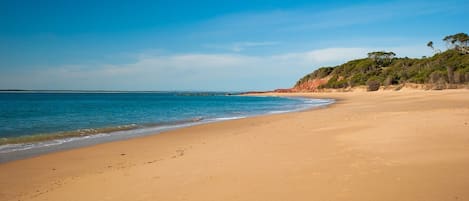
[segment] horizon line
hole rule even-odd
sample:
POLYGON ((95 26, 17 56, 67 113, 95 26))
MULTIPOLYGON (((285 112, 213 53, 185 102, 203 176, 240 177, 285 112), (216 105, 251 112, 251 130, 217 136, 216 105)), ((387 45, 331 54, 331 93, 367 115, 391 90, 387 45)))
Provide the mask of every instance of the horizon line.
POLYGON ((95 90, 91 90, 83 89, 85 90, 69 89, 0 89, 0 93, 3 92, 109 92, 118 93, 139 92, 154 93, 175 92, 190 92, 211 93, 216 93, 237 92, 245 92, 250 90, 229 91, 231 90, 224 91, 212 90, 99 90, 101 89, 95 90))

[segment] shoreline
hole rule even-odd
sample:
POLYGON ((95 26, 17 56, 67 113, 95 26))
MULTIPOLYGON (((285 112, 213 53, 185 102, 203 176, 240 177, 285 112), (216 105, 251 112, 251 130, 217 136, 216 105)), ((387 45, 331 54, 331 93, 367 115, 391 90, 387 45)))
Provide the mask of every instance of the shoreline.
POLYGON ((468 90, 446 90, 442 91, 354 92, 350 93, 298 93, 293 96, 307 96, 315 98, 333 98, 337 102, 323 109, 268 115, 199 125, 165 132, 160 134, 52 153, 32 158, 0 164, 0 176, 0 199, 5 200, 154 200, 354 200, 445 200, 469 198, 469 177, 466 172, 469 167, 469 96, 468 90), (80 197, 75 196, 80 191, 80 197))
POLYGON ((46 134, 32 135, 10 138, 0 139, 0 164, 23 159, 39 156, 45 154, 84 147, 88 146, 92 146, 104 143, 141 137, 160 134, 168 131, 205 124, 213 123, 230 120, 275 114, 287 113, 313 109, 317 107, 323 107, 334 103, 334 100, 326 99, 317 100, 313 103, 306 104, 306 99, 312 99, 307 97, 281 96, 284 98, 291 98, 305 101, 303 106, 291 110, 281 111, 274 110, 266 113, 252 114, 245 116, 231 116, 203 119, 204 118, 186 120, 174 122, 162 123, 155 126, 138 125, 136 124, 117 126, 105 128, 92 128, 46 134), (89 131, 89 133, 83 133, 83 131, 89 131), (14 143, 6 143, 10 141, 14 143))

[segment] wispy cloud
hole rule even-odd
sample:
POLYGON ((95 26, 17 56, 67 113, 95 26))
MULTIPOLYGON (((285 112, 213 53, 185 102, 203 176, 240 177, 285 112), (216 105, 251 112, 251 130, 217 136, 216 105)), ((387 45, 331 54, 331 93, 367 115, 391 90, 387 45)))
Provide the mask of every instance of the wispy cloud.
POLYGON ((203 45, 204 47, 216 49, 225 50, 236 52, 240 52, 246 49, 250 48, 263 47, 272 46, 280 44, 279 42, 271 41, 264 41, 262 42, 237 42, 226 44, 207 44, 203 45))
POLYGON ((338 64, 338 63, 353 59, 362 58, 372 49, 370 48, 326 48, 324 49, 319 49, 306 52, 295 53, 291 53, 278 55, 274 55, 273 58, 283 60, 297 60, 305 62, 303 63, 308 63, 317 65, 334 64, 338 64))

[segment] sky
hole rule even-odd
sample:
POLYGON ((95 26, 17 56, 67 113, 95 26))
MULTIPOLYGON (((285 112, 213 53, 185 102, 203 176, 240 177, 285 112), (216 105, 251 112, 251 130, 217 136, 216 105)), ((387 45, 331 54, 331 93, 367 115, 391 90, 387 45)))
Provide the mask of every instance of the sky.
POLYGON ((441 39, 447 35, 469 31, 469 0, 385 1, 340 0, 332 1, 239 0, 163 1, 115 1, 30 0, 0 0, 0 89, 99 90, 163 90, 234 91, 267 90, 292 87, 299 78, 321 66, 335 66, 347 61, 366 57, 367 51, 392 51, 401 57, 414 57, 431 56, 434 52, 426 46, 428 41, 434 41, 436 47, 445 50, 445 45, 441 39))

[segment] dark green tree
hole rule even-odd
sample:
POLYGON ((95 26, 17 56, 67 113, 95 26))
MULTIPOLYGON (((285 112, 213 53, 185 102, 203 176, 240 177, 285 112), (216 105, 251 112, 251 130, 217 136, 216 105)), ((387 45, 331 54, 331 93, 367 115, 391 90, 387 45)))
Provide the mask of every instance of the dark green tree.
POLYGON ((427 44, 427 46, 431 48, 433 50, 434 50, 433 43, 433 41, 429 41, 427 44))

